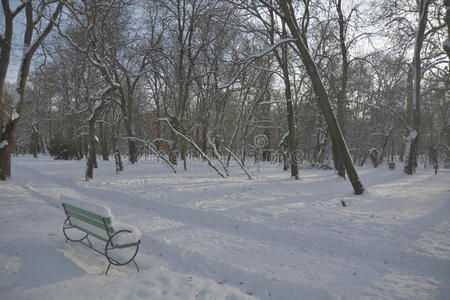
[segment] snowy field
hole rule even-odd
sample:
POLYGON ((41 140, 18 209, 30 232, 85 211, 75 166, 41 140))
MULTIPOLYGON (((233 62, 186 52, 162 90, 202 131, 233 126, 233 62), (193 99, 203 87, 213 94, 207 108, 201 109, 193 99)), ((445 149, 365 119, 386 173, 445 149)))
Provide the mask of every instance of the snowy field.
POLYGON ((153 163, 140 163, 134 166, 125 165, 125 171, 116 176, 113 162, 100 162, 92 182, 84 182, 84 161, 55 161, 48 158, 13 158, 13 180, 0 183, 0 300, 39 299, 334 299, 450 299, 450 170, 440 170, 436 177, 432 171, 420 168, 415 176, 402 175, 401 170, 388 171, 386 167, 358 169, 367 191, 363 196, 355 196, 349 183, 337 178, 333 171, 315 170, 301 170, 301 180, 297 181, 287 178, 288 174, 273 166, 253 167, 249 169, 255 180, 250 180, 237 168, 232 168, 230 179, 221 179, 204 164, 191 165, 189 172, 174 174, 164 166, 153 163), (119 220, 136 226, 143 232, 143 239, 137 260, 142 272, 137 273, 133 266, 113 267, 110 276, 102 275, 107 265, 105 258, 81 245, 65 242, 61 226, 65 218, 60 202, 61 195, 108 206, 119 220), (347 207, 341 206, 341 199, 347 203, 347 207))

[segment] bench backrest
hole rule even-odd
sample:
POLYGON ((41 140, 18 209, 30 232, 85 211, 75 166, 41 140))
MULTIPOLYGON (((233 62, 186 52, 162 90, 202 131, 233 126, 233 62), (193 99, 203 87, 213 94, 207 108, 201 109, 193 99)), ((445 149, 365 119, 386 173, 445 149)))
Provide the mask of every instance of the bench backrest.
POLYGON ((66 214, 70 219, 71 224, 78 229, 105 241, 109 240, 109 235, 111 235, 115 232, 112 226, 112 215, 106 211, 102 211, 102 209, 107 209, 103 207, 93 206, 86 208, 86 205, 79 205, 79 203, 72 203, 75 201, 65 201, 63 200, 62 204, 66 214), (88 209, 92 207, 95 209, 88 209))

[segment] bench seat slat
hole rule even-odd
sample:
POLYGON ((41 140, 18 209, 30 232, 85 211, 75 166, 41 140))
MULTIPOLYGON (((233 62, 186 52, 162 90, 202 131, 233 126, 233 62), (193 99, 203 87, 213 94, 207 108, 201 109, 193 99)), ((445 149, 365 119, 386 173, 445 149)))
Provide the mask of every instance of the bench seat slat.
POLYGON ((120 249, 130 247, 139 245, 139 242, 134 242, 136 243, 132 243, 121 245, 115 245, 115 248, 119 248, 120 249))
POLYGON ((108 240, 103 237, 86 229, 76 225, 72 225, 76 228, 80 230, 97 238, 105 242, 108 242, 106 241, 108 240))
POLYGON ((110 239, 108 234, 105 230, 104 228, 99 228, 88 223, 82 221, 76 218, 71 218, 72 227, 73 226, 77 228, 77 229, 81 230, 86 233, 95 235, 97 237, 102 237, 102 239, 106 240, 110 239))

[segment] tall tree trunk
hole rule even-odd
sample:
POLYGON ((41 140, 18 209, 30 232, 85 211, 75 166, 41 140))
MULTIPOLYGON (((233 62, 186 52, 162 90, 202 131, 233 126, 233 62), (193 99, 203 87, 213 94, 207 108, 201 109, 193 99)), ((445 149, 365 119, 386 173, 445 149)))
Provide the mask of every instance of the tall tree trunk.
MULTIPOLYGON (((132 104, 132 98, 133 96, 130 91, 131 87, 127 77, 127 84, 126 88, 121 85, 119 89, 121 96, 120 100, 121 100, 120 106, 123 117, 125 129, 127 136, 131 138, 134 137, 133 125, 132 104)), ((133 164, 137 161, 136 144, 133 139, 127 139, 128 147, 128 155, 129 161, 133 164)))
POLYGON ((410 175, 414 173, 417 165, 417 157, 420 134, 420 113, 421 91, 422 68, 421 67, 421 51, 425 36, 425 31, 428 18, 428 8, 431 2, 428 0, 422 0, 417 2, 419 6, 419 22, 415 40, 414 54, 412 66, 413 68, 413 82, 412 105, 413 112, 412 115, 413 118, 412 123, 412 129, 408 137, 411 141, 406 144, 406 153, 408 154, 405 160, 404 171, 405 173, 410 175))
POLYGON ((107 137, 106 131, 103 123, 100 123, 99 129, 100 133, 100 144, 102 156, 102 159, 105 161, 109 161, 109 153, 107 137))
MULTIPOLYGON (((287 114, 288 126, 288 145, 290 161, 291 172, 291 176, 298 180, 299 173, 296 149, 297 148, 296 131, 295 113, 294 112, 289 74, 288 67, 287 45, 283 43, 282 50, 282 61, 281 65, 282 69, 284 82, 285 86, 285 93, 287 114)), ((287 35, 285 27, 285 22, 283 22, 283 33, 284 39, 287 35)))
MULTIPOLYGON (((3 98, 3 91, 10 60, 11 51, 12 47, 13 29, 13 20, 15 16, 11 10, 9 6, 9 0, 2 0, 2 4, 4 19, 4 33, 1 34, 0 41, 0 105, 6 104, 3 98)), ((2 126, 2 115, 0 115, 0 130, 3 129, 2 126)))
POLYGON ((5 26, 3 37, 2 35, 0 39, 0 180, 4 181, 11 177, 11 158, 12 148, 14 147, 15 139, 15 130, 17 122, 17 119, 11 120, 6 117, 6 111, 2 111, 6 106, 6 102, 4 98, 4 85, 10 61, 13 33, 13 22, 14 16, 9 6, 9 1, 2 0, 2 4, 5 26))
POLYGON ((180 149, 181 150, 180 153, 181 158, 183 161, 183 167, 184 171, 187 171, 187 146, 186 141, 182 141, 180 149))
POLYGON ((114 92, 117 87, 116 85, 112 85, 106 90, 105 90, 101 96, 101 103, 95 104, 91 115, 88 121, 88 144, 87 159, 87 163, 85 175, 85 180, 88 181, 93 179, 93 169, 97 167, 96 154, 96 144, 98 140, 96 136, 96 131, 95 127, 98 117, 103 109, 107 98, 111 96, 114 92))
MULTIPOLYGON (((412 128, 413 127, 415 114, 414 113, 414 99, 415 95, 414 86, 414 64, 409 62, 408 66, 407 81, 407 108, 406 106, 407 114, 407 121, 408 125, 412 128)), ((415 143, 414 141, 416 136, 413 132, 413 137, 409 137, 411 134, 410 130, 407 134, 405 146, 400 161, 404 161, 404 173, 411 175, 415 170, 415 143)))
MULTIPOLYGON (((446 125, 445 127, 446 135, 445 133, 447 146, 445 153, 444 169, 450 169, 450 104, 447 100, 445 104, 445 111, 446 115, 444 117, 444 121, 446 125)), ((448 59, 450 60, 450 0, 444 0, 444 5, 446 13, 445 14, 445 21, 447 25, 447 38, 444 43, 444 49, 447 54, 448 59)), ((446 86, 449 86, 449 80, 447 80, 446 86)))
POLYGON ((11 175, 11 156, 12 150, 14 146, 15 140, 15 132, 17 121, 17 119, 7 122, 6 126, 2 135, 0 139, 0 180, 7 180, 11 175))
POLYGON ((31 135, 30 141, 31 145, 30 144, 31 152, 34 158, 35 158, 39 157, 37 155, 39 151, 39 140, 40 135, 38 130, 37 129, 33 127, 33 131, 31 135))
POLYGON ((444 43, 443 47, 446 53, 449 60, 450 60, 450 0, 444 0, 444 6, 446 11, 445 18, 446 19, 444 19, 447 26, 447 38, 444 42, 444 43))
POLYGON ((278 0, 281 7, 283 15, 292 35, 295 39, 295 44, 298 50, 303 63, 310 78, 317 98, 319 108, 320 108, 326 120, 330 133, 332 141, 337 147, 338 154, 342 158, 350 181, 353 187, 355 194, 361 194, 364 192, 364 188, 355 169, 345 141, 329 101, 329 98, 316 66, 304 41, 304 39, 298 26, 295 15, 295 11, 291 3, 285 0, 278 0))
POLYGON ((95 129, 96 117, 96 113, 94 112, 92 117, 89 121, 88 126, 88 148, 87 163, 85 175, 85 180, 88 181, 93 179, 93 172, 95 161, 96 153, 95 148, 96 142, 95 129))
POLYGON ((406 116, 406 120, 409 126, 412 126, 413 122, 413 101, 414 95, 413 97, 414 90, 414 86, 413 88, 414 82, 414 70, 413 72, 414 67, 412 63, 408 63, 407 82, 407 97, 406 116))
MULTIPOLYGON (((274 51, 275 56, 282 70, 285 89, 286 106, 288 126, 287 149, 287 153, 283 152, 283 170, 288 170, 288 162, 290 162, 291 176, 298 180, 299 171, 297 157, 297 149, 296 128, 295 113, 293 105, 291 88, 288 65, 288 47, 286 43, 283 43, 281 51, 281 57, 276 49, 274 51)), ((275 20, 273 12, 271 10, 271 22, 270 39, 272 44, 274 44, 275 20)), ((282 37, 283 39, 287 38, 286 23, 282 18, 282 37)))
POLYGON ((338 176, 345 178, 345 167, 343 162, 340 156, 338 149, 338 145, 337 145, 332 142, 331 146, 332 152, 333 161, 335 169, 337 172, 338 176))
MULTIPOLYGON (((177 165, 177 158, 179 153, 178 148, 178 137, 176 133, 172 130, 171 133, 171 139, 173 143, 171 145, 169 153, 169 160, 172 165, 177 165)), ((174 118, 171 118, 170 122, 175 129, 176 130, 178 131, 179 129, 179 123, 178 119, 174 118)))
MULTIPOLYGON (((444 145, 446 145, 445 155, 444 166, 445 169, 450 169, 450 101, 444 101, 443 106, 442 113, 444 128, 444 145)), ((449 76, 446 81, 446 86, 450 88, 450 76, 449 76)))
MULTIPOLYGON (((345 114, 347 102, 347 93, 348 75, 349 65, 348 50, 346 42, 347 26, 347 21, 344 17, 342 10, 342 1, 338 0, 336 4, 336 10, 338 14, 339 34, 339 46, 341 51, 342 63, 342 72, 340 78, 340 85, 337 92, 337 108, 336 115, 339 126, 341 129, 342 134, 345 139, 345 114)), ((345 178, 345 167, 344 163, 339 155, 335 145, 333 143, 333 159, 336 170, 339 176, 345 178)))
MULTIPOLYGON (((161 125, 159 119, 161 118, 160 105, 159 96, 157 95, 155 95, 156 111, 156 138, 158 139, 155 144, 157 150, 160 151, 161 149, 161 141, 159 140, 161 137, 161 125)), ((157 84, 155 84, 155 89, 157 89, 157 84)), ((157 80, 154 81, 157 82, 157 80)))
POLYGON ((200 143, 202 151, 206 153, 207 151, 207 147, 208 143, 207 139, 208 129, 208 121, 206 117, 202 124, 201 137, 201 143, 200 143))
MULTIPOLYGON (((134 140, 128 139, 128 149, 129 161, 133 164, 137 162, 136 144, 134 140)), ((127 111, 127 115, 125 119, 124 117, 124 121, 126 132, 128 137, 134 137, 134 133, 132 125, 132 119, 131 112, 127 111)))
MULTIPOLYGON (((341 5, 341 0, 338 0, 336 7, 338 13, 339 35, 340 48, 342 60, 342 73, 340 77, 341 84, 337 92, 337 120, 341 130, 342 134, 345 139, 345 113, 346 109, 348 76, 349 65, 348 58, 348 52, 346 42, 347 22, 344 18, 341 5)), ((342 159, 338 154, 337 145, 332 144, 333 150, 333 158, 336 170, 339 176, 345 178, 345 167, 344 163, 342 159)))

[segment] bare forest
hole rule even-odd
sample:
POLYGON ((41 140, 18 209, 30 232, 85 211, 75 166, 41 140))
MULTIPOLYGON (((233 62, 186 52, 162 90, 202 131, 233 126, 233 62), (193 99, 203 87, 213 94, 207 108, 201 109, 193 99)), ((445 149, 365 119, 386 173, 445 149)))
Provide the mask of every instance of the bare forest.
POLYGON ((0 180, 6 180, 14 175, 10 156, 28 154, 36 156, 50 155, 56 159, 87 161, 85 173, 79 175, 87 180, 93 179, 98 160, 112 160, 121 154, 125 170, 153 158, 175 171, 190 170, 190 161, 195 160, 211 167, 218 176, 229 177, 229 164, 237 164, 251 178, 246 169, 248 165, 265 162, 279 166, 281 172, 298 179, 305 168, 335 169, 338 175, 347 179, 357 195, 365 192, 356 167, 399 168, 412 175, 419 164, 431 168, 450 168, 450 99, 449 95, 450 21, 448 0, 349 1, 335 0, 165 0, 143 1, 117 0, 50 0, 16 1, 2 0, 0 25, 0 180))

